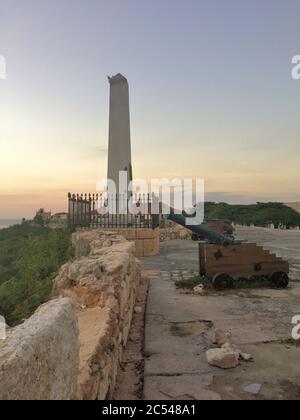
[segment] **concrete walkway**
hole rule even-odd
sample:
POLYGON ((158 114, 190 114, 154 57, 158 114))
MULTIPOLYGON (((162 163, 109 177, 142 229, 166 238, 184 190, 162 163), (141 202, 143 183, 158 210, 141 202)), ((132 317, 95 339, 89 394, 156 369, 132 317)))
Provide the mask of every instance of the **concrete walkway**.
POLYGON ((201 400, 236 399, 253 399, 258 397, 245 393, 244 388, 253 383, 264 383, 260 398, 280 399, 291 392, 288 385, 285 391, 280 384, 287 383, 294 387, 300 383, 299 349, 295 346, 288 347, 280 342, 291 337, 291 317, 300 312, 300 285, 296 283, 288 290, 257 289, 253 290, 234 290, 221 293, 211 292, 206 296, 199 296, 176 289, 174 281, 179 278, 188 278, 197 273, 198 262, 197 253, 197 244, 191 241, 169 241, 167 245, 163 245, 159 256, 141 259, 144 273, 149 279, 150 285, 146 315, 144 396, 146 400, 153 399, 162 400, 191 399, 201 400), (231 331, 234 343, 242 347, 242 351, 253 353, 256 362, 245 364, 232 371, 225 371, 209 366, 206 360, 206 350, 212 346, 214 328, 222 328, 231 331))

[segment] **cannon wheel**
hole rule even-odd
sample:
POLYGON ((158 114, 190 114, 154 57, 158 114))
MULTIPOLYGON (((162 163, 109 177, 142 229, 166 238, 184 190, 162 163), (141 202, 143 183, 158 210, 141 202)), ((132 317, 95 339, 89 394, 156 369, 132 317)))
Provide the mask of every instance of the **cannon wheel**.
POLYGON ((275 287, 280 289, 287 288, 289 284, 289 278, 287 273, 282 271, 276 271, 272 273, 269 279, 271 284, 275 287))
POLYGON ((219 273, 221 274, 216 274, 213 278, 212 282, 213 286, 216 290, 224 290, 229 288, 232 287, 233 283, 233 278, 229 275, 225 273, 219 273))

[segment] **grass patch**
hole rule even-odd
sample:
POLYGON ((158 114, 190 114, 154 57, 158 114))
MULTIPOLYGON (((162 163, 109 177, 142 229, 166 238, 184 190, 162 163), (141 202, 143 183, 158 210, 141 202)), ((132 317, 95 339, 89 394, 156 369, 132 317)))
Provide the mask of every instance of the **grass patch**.
POLYGON ((250 279, 246 278, 242 278, 236 279, 233 283, 232 289, 245 289, 266 288, 271 288, 270 283, 268 279, 264 277, 254 277, 250 279))
POLYGON ((282 344, 283 344, 291 346, 300 347, 300 340, 295 340, 291 338, 283 341, 282 340, 282 344))
MULTIPOLYGON (((228 290, 249 289, 270 288, 270 284, 267 278, 254 277, 250 279, 246 278, 241 278, 234 280, 233 285, 230 289, 226 289, 228 290)), ((203 284, 204 288, 208 290, 215 290, 213 286, 211 281, 205 277, 195 276, 188 279, 180 279, 175 282, 175 286, 179 289, 192 290, 200 284, 203 284)))
POLYGON ((203 283, 203 279, 202 278, 198 276, 195 276, 188 279, 182 279, 175 281, 175 286, 179 289, 193 290, 193 289, 201 283, 203 283))

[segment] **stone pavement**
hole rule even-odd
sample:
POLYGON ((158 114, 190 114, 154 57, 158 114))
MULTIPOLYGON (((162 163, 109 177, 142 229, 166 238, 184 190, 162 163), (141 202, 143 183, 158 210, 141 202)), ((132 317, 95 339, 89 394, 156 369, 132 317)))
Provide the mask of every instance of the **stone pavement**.
POLYGON ((149 278, 150 286, 146 313, 144 399, 173 400, 179 399, 216 400, 224 398, 233 399, 251 399, 255 397, 245 394, 244 387, 255 383, 264 383, 259 398, 279 399, 290 391, 291 387, 300 382, 299 349, 293 346, 288 349, 280 342, 291 338, 291 319, 293 315, 300 313, 300 283, 293 283, 291 288, 287 290, 259 289, 251 290, 233 290, 220 293, 212 291, 206 296, 201 296, 175 288, 175 279, 192 277, 197 271, 198 264, 197 253, 197 243, 181 240, 168 242, 162 245, 160 255, 142 260, 143 273, 149 278), (249 364, 245 364, 230 372, 209 366, 206 360, 206 350, 212 346, 214 328, 220 328, 232 331, 234 343, 242 347, 243 351, 250 352, 254 355, 256 362, 249 364), (283 389, 281 384, 287 381, 288 385, 283 389))
POLYGON ((205 388, 212 383, 214 369, 208 366, 205 359, 205 350, 207 346, 207 339, 205 333, 211 329, 212 325, 211 321, 200 320, 195 312, 188 309, 184 311, 178 306, 180 297, 174 286, 174 278, 180 278, 185 275, 177 271, 169 273, 165 271, 159 272, 152 271, 147 273, 150 281, 150 286, 146 316, 145 361, 144 395, 146 400, 179 399, 219 399, 219 395, 205 388))
POLYGON ((274 252, 281 257, 289 260, 290 266, 290 278, 300 280, 300 230, 279 230, 263 228, 237 227, 236 230, 236 237, 239 239, 246 239, 252 242, 256 242, 272 252, 274 252))

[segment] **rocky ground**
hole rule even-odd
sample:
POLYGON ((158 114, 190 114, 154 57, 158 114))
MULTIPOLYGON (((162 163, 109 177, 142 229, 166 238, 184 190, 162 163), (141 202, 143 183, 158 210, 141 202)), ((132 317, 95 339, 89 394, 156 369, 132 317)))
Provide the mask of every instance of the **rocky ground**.
MULTIPOLYGON (((296 343, 291 341, 292 317, 300 312, 300 282, 292 281, 288 290, 276 290, 267 288, 255 289, 237 289, 220 293, 212 291, 203 296, 176 289, 174 280, 191 277, 198 270, 197 244, 191 241, 182 241, 178 240, 162 244, 160 255, 142 260, 143 271, 150 284, 146 315, 145 348, 144 399, 272 399, 300 399, 300 348, 296 343), (237 368, 226 371, 209 365, 206 358, 206 351, 212 347, 214 332, 217 327, 232 333, 232 341, 244 352, 252 354, 254 362, 242 362, 237 368)), ((263 245, 280 256, 288 258, 291 264, 291 277, 295 280, 300 279, 300 231, 273 231, 265 229, 247 228, 237 228, 237 234, 239 238, 251 240, 263 245)))

